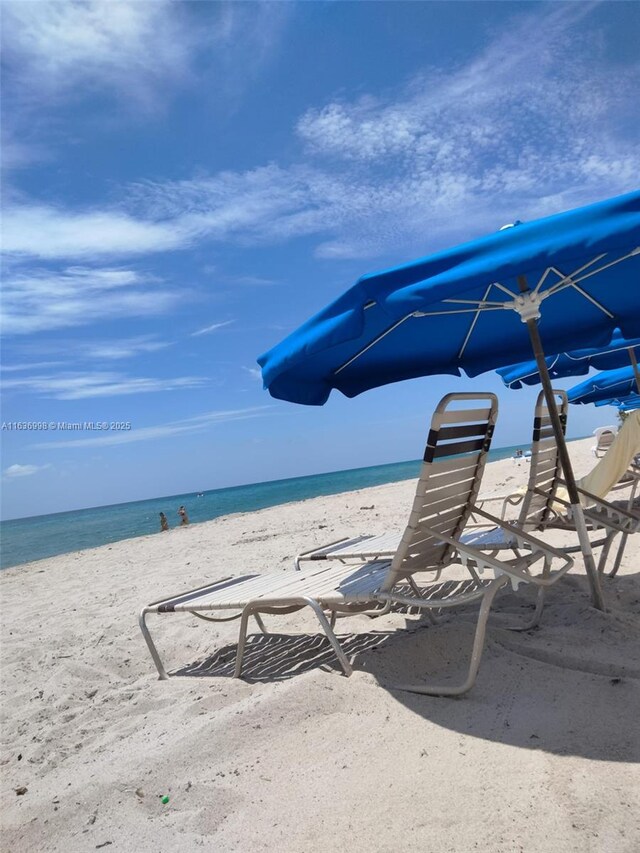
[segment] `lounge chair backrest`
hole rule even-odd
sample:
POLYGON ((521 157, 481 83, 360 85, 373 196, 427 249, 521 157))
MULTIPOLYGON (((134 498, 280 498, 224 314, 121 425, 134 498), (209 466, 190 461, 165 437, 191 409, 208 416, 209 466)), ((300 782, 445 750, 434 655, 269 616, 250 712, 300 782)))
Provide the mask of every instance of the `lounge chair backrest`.
MULTIPOLYGON (((543 528, 555 514, 552 509, 559 479, 562 476, 557 443, 543 391, 538 397, 535 409, 532 448, 528 486, 521 508, 518 524, 525 532, 543 528), (544 495, 536 494, 533 489, 541 491, 544 495)), ((554 390, 558 411, 564 435, 566 431, 568 404, 567 396, 564 391, 554 390)))
POLYGON ((592 449, 595 456, 597 457, 605 455, 607 451, 615 439, 617 432, 617 428, 613 427, 603 427, 598 429, 595 431, 596 437, 596 444, 592 449))
POLYGON ((438 540, 426 527, 455 539, 462 533, 477 497, 498 411, 497 397, 490 393, 459 393, 445 395, 434 412, 424 455, 424 459, 408 524, 392 562, 384 588, 389 589, 400 580, 416 572, 440 569, 450 561, 455 550, 453 546, 438 540))

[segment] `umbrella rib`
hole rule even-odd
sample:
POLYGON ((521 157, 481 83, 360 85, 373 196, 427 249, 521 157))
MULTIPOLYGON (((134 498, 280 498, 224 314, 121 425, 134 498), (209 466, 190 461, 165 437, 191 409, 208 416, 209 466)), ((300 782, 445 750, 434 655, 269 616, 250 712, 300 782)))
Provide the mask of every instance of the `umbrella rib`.
POLYGON ((513 292, 508 288, 504 285, 499 282, 495 281, 489 287, 493 286, 497 288, 514 299, 516 298, 517 294, 513 292))
MULTIPOLYGON (((448 304, 466 304, 476 306, 475 310, 479 311, 489 307, 503 308, 505 304, 504 302, 497 302, 489 301, 484 298, 482 300, 460 299, 448 298, 441 301, 448 304)), ((488 285, 487 292, 488 293, 492 285, 488 285)))
POLYGON ((490 284, 486 290, 482 301, 478 307, 459 351, 457 357, 459 360, 462 356, 468 343, 479 318, 483 303, 484 304, 491 304, 486 302, 492 285, 490 284))
POLYGON ((337 375, 349 366, 367 351, 377 344, 381 340, 390 333, 407 320, 415 315, 412 313, 403 317, 379 335, 366 346, 360 350, 351 358, 340 366, 334 371, 334 375, 337 375))
POLYGON ((549 288, 549 293, 553 293, 575 280, 583 280, 576 277, 581 273, 606 256, 605 253, 597 256, 582 266, 578 268, 568 275, 564 275, 557 267, 553 266, 548 267, 535 288, 535 292, 539 292, 542 285, 550 272, 554 272, 561 279, 549 288))
POLYGON ((598 301, 589 294, 582 288, 575 283, 571 283, 570 287, 571 286, 585 298, 610 318, 613 319, 615 315, 611 312, 598 301))
POLYGON ((477 306, 476 308, 464 308, 445 311, 426 312, 416 311, 406 315, 379 335, 340 366, 334 370, 333 375, 337 375, 343 371, 374 346, 408 319, 413 318, 421 318, 433 316, 458 314, 465 313, 471 313, 478 314, 480 310, 503 310, 506 306, 501 303, 497 303, 489 305, 485 308, 482 302, 473 301, 470 304, 477 306))
MULTIPOLYGON (((461 357, 478 320, 481 311, 491 311, 502 310, 512 307, 509 303, 487 302, 486 297, 493 285, 511 296, 515 295, 499 282, 492 282, 487 288, 484 299, 480 301, 450 298, 442 300, 443 303, 474 306, 475 307, 436 311, 415 311, 403 317, 391 326, 334 371, 334 375, 339 374, 380 341, 408 319, 470 313, 475 315, 458 356, 461 357)), ((622 256, 584 275, 576 281, 574 277, 586 270, 606 256, 605 253, 597 256, 570 275, 565 275, 556 267, 548 267, 542 275, 534 291, 537 294, 552 271, 561 279, 541 295, 546 298, 568 287, 572 287, 579 293, 609 317, 614 318, 613 314, 582 288, 578 286, 578 282, 597 274, 627 259, 640 253, 640 246, 622 256)))
POLYGON ((443 315, 450 315, 468 313, 475 313, 480 310, 494 311, 503 310, 510 307, 509 305, 504 303, 490 304, 485 306, 483 303, 478 302, 471 304, 476 304, 476 308, 459 309, 444 311, 433 311, 429 312, 425 311, 415 311, 411 316, 419 318, 443 315))
POLYGON ((592 264, 607 256, 603 254, 598 256, 591 263, 579 268, 570 275, 565 276, 555 267, 550 268, 562 279, 551 287, 547 293, 551 295, 560 290, 566 287, 574 285, 594 275, 598 274, 615 265, 636 255, 640 254, 640 246, 624 255, 611 261, 595 270, 591 270, 584 275, 579 275, 592 264))
MULTIPOLYGON (((553 268, 547 267, 541 277, 533 292, 538 293, 542 287, 553 268)), ((559 272, 556 274, 561 274, 559 272)))

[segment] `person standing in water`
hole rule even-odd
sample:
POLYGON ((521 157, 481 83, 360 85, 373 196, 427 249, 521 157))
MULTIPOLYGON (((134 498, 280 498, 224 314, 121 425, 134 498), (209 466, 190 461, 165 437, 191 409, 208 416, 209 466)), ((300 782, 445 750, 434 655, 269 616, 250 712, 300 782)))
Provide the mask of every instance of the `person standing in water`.
POLYGON ((169 526, 168 521, 164 512, 159 512, 160 519, 161 531, 167 531, 169 530, 169 526))
POLYGON ((189 519, 184 505, 181 505, 178 511, 179 516, 180 515, 181 519, 180 526, 189 525, 189 519))

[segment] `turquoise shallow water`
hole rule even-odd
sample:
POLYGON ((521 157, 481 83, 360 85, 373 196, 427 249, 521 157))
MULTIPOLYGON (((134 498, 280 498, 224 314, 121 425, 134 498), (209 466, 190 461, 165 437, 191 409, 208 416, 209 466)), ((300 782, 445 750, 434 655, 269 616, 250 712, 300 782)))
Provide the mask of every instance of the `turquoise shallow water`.
MULTIPOLYGON (((354 490, 418 477, 421 461, 410 461, 212 490, 201 494, 191 493, 2 522, 0 526, 0 569, 31 561, 90 548, 160 531, 159 512, 164 511, 171 527, 179 525, 178 506, 185 504, 192 524, 232 513, 247 512, 291 502, 354 490)), ((490 450, 490 462, 505 458, 514 454, 516 446, 490 450)))

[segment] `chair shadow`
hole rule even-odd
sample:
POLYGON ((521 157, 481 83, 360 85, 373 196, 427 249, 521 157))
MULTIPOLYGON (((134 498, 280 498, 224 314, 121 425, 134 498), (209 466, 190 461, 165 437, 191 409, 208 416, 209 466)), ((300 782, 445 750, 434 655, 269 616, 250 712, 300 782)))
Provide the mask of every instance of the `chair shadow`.
MULTIPOLYGON (((298 635, 269 633, 268 635, 254 634, 248 638, 244 656, 242 678, 246 683, 269 682, 289 679, 300 674, 318 669, 342 672, 331 645, 324 634, 312 634, 298 635)), ((238 646, 234 643, 225 646, 204 659, 187 665, 171 673, 174 676, 218 678, 233 677, 238 646)), ((395 632, 378 631, 339 636, 340 643, 349 659, 357 660, 363 653, 386 643, 395 632)))
MULTIPOLYGON (((288 679, 296 675, 319 668, 342 672, 331 645, 324 634, 313 634, 295 635, 270 632, 266 635, 256 633, 248 636, 243 660, 242 679, 249 683, 288 679)), ((234 643, 223 647, 204 659, 186 665, 171 673, 172 677, 233 677, 238 646, 234 643)), ((351 633, 339 636, 340 644, 354 666, 364 652, 381 646, 390 640, 396 630, 351 633)), ((400 614, 415 615, 419 613, 419 608, 403 605, 393 605, 391 612, 400 614)), ((455 585, 444 583, 440 594, 438 588, 434 588, 433 595, 442 595, 455 585)), ((406 596, 411 594, 410 586, 398 587, 406 596)), ((338 627, 344 619, 338 618, 338 627)))

